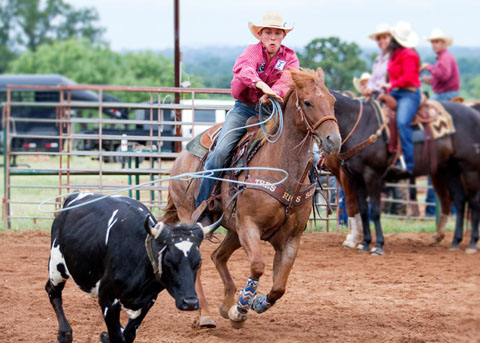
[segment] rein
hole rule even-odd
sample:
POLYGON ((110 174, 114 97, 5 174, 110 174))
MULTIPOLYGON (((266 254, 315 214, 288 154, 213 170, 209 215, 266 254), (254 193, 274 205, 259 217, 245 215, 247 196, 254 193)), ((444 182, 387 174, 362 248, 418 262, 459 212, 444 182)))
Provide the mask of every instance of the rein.
POLYGON ((305 137, 294 149, 298 148, 300 146, 302 148, 308 138, 313 136, 317 128, 326 121, 331 120, 336 121, 334 122, 339 123, 334 115, 331 115, 325 116, 321 118, 316 122, 312 125, 308 120, 303 110, 300 105, 297 91, 295 91, 296 101, 295 106, 296 104, 297 113, 298 111, 300 115, 303 122, 307 129, 307 133, 305 137))
MULTIPOLYGON (((354 155, 376 141, 388 124, 388 121, 384 121, 384 122, 379 128, 376 132, 366 139, 347 151, 338 155, 339 159, 343 162, 349 159, 354 155)), ((350 132, 342 143, 342 145, 347 141, 356 129, 360 120, 362 116, 363 110, 363 104, 364 103, 360 102, 360 109, 358 118, 354 126, 350 132)))
POLYGON ((342 142, 342 146, 348 140, 355 131, 361 119, 363 112, 363 102, 360 102, 359 114, 357 120, 354 125, 352 129, 347 136, 342 142))

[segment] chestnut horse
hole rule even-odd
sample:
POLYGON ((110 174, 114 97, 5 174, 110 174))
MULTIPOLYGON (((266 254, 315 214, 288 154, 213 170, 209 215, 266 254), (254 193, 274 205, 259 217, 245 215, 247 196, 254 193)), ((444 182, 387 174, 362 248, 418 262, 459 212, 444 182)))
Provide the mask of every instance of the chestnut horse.
MULTIPOLYGON (((228 182, 221 182, 220 201, 224 216, 222 224, 228 231, 224 239, 212 254, 212 259, 221 277, 224 287, 224 298, 220 308, 220 315, 229 320, 234 328, 242 327, 250 308, 261 314, 274 304, 284 294, 288 277, 296 257, 301 235, 307 224, 312 206, 312 198, 308 198, 300 205, 291 207, 286 205, 265 190, 247 189, 240 193, 236 199, 236 206, 228 207, 231 196, 228 182), (235 301, 236 287, 226 263, 234 251, 241 247, 246 251, 250 265, 250 276, 246 285, 235 301), (255 296, 258 283, 265 270, 265 263, 261 248, 262 240, 270 242, 275 250, 273 265, 273 286, 266 296, 255 296)), ((283 113, 284 127, 279 140, 274 143, 266 142, 249 162, 249 167, 266 167, 283 169, 290 175, 282 185, 289 194, 296 194, 301 186, 303 190, 310 185, 309 179, 305 178, 312 160, 312 146, 315 138, 327 153, 339 151, 341 141, 334 113, 334 98, 324 84, 323 71, 319 68, 316 72, 311 70, 295 70, 289 71, 292 81, 291 90, 285 99, 283 113)), ((191 222, 191 215, 194 210, 194 198, 198 190, 199 182, 194 182, 190 187, 188 181, 172 180, 169 185, 169 195, 164 222, 169 223, 180 221, 186 223, 191 222)), ((171 171, 172 176, 199 170, 201 161, 184 149, 177 158, 171 171)), ((215 326, 215 322, 208 316, 208 310, 200 281, 197 280, 197 291, 200 303, 200 326, 215 326)), ((272 180, 279 180, 277 172, 262 170, 250 170, 248 179, 257 177, 272 180)), ((238 179, 245 180, 245 173, 241 172, 238 179)), ((266 183, 266 188, 273 188, 266 183)))
MULTIPOLYGON (((452 117, 456 130, 455 134, 439 139, 435 141, 437 169, 432 172, 429 165, 422 161, 422 144, 415 144, 414 151, 415 162, 414 171, 414 176, 430 174, 434 188, 441 202, 442 212, 434 237, 436 242, 440 242, 445 234, 445 228, 453 201, 461 214, 467 200, 472 208, 472 233, 467 252, 471 253, 477 251, 476 243, 479 237, 478 230, 480 207, 479 191, 480 187, 480 117, 479 113, 466 106, 451 102, 441 103, 452 117)), ((372 240, 369 225, 367 196, 370 200, 371 215, 374 222, 376 233, 376 242, 370 253, 377 255, 383 255, 384 238, 380 222, 380 194, 387 169, 390 164, 392 156, 388 153, 387 144, 380 136, 373 143, 364 147, 342 162, 343 171, 347 176, 352 188, 346 188, 352 190, 356 195, 358 206, 362 221, 364 237, 359 250, 369 251, 369 246, 372 240)), ((332 92, 336 99, 335 112, 342 137, 346 137, 357 126, 349 140, 342 142, 342 153, 350 151, 373 135, 379 133, 379 127, 372 105, 366 101, 361 109, 360 102, 332 92), (361 119, 356 125, 360 110, 364 111, 361 119)), ((463 216, 458 215, 456 223, 456 233, 451 247, 455 249, 462 238, 463 216)), ((351 203, 349 215, 354 215, 356 211, 354 203, 351 203)))

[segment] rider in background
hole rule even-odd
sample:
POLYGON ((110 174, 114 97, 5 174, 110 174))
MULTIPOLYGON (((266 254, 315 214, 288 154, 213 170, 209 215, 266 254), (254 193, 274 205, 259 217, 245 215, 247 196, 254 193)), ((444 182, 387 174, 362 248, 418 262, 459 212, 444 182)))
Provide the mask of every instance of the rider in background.
POLYGON ((354 77, 352 81, 354 87, 364 98, 369 99, 370 99, 372 95, 372 91, 367 87, 368 83, 371 78, 371 74, 367 72, 363 72, 359 78, 354 77))
MULTIPOLYGON (((422 64, 421 71, 427 70, 432 76, 423 75, 422 82, 432 85, 434 94, 431 99, 438 101, 448 101, 455 97, 459 96, 460 82, 459 68, 454 57, 446 48, 453 43, 453 39, 445 34, 439 29, 433 29, 430 36, 425 39, 431 42, 433 51, 437 54, 436 63, 433 65, 426 63, 422 64)), ((435 192, 433 188, 429 187, 425 201, 428 203, 435 203, 435 192)), ((425 212, 426 216, 431 216, 435 215, 435 205, 427 205, 425 212)), ((428 185, 431 186, 432 183, 430 177, 428 177, 428 185)), ((452 204, 452 214, 456 213, 454 206, 452 204)))
POLYGON ((371 39, 376 41, 379 48, 380 52, 373 62, 372 66, 371 75, 362 94, 364 97, 377 99, 378 95, 383 93, 386 91, 381 86, 387 82, 387 71, 390 49, 391 37, 389 24, 378 24, 376 31, 368 36, 371 39))
POLYGON ((390 46, 391 51, 388 63, 389 82, 383 85, 396 100, 398 104, 397 111, 397 124, 399 132, 404 159, 404 163, 393 168, 395 172, 399 172, 402 176, 407 177, 413 175, 413 168, 414 164, 412 130, 410 124, 414 117, 419 107, 421 99, 420 86, 420 59, 418 54, 413 48, 418 44, 418 36, 412 29, 409 23, 405 22, 398 22, 395 27, 391 28, 391 34, 392 36, 390 46))
POLYGON ((451 53, 447 49, 453 42, 452 38, 446 35, 439 29, 433 29, 430 36, 425 39, 431 42, 433 51, 435 52, 437 56, 435 66, 428 63, 422 64, 421 71, 427 70, 431 74, 431 78, 425 75, 422 77, 422 81, 428 84, 431 84, 434 92, 433 100, 442 101, 447 101, 459 96, 460 82, 459 68, 455 59, 451 53))
MULTIPOLYGON (((267 12, 264 16, 260 25, 255 25, 251 22, 248 23, 249 28, 254 37, 260 41, 256 44, 249 45, 237 59, 233 69, 233 79, 231 83, 232 96, 236 99, 234 107, 227 117, 218 137, 217 144, 206 160, 205 171, 224 167, 231 152, 241 138, 246 133, 246 129, 236 129, 244 126, 249 118, 258 115, 256 105, 260 100, 264 105, 270 102, 269 97, 283 104, 283 98, 289 90, 290 77, 288 73, 282 72, 291 69, 299 69, 299 62, 295 52, 282 44, 283 39, 294 27, 287 28, 279 12, 267 12)), ((206 206, 209 197, 216 181, 209 178, 203 178, 196 199, 196 206, 198 210, 192 216, 194 220, 203 212, 200 221, 209 215, 202 211, 206 206)), ((212 176, 218 176, 218 172, 212 176)))

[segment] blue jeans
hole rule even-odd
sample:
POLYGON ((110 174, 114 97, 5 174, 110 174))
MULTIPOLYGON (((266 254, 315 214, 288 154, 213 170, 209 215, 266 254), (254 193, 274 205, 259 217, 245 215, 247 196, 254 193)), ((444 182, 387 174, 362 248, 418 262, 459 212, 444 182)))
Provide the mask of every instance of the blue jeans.
MULTIPOLYGON (((230 130, 245 126, 246 121, 251 117, 256 115, 255 105, 251 106, 244 103, 236 99, 234 107, 228 115, 218 137, 217 143, 214 149, 206 159, 205 170, 219 169, 224 167, 231 152, 246 132, 244 128, 231 131, 230 130)), ((215 184, 216 180, 208 178, 203 178, 197 195, 196 202, 197 207, 205 200, 209 197, 215 184)), ((221 172, 215 172, 212 176, 217 177, 221 172)))
POLYGON ((459 96, 459 92, 457 91, 446 91, 448 92, 436 93, 432 96, 432 100, 441 101, 448 101, 455 97, 457 97, 459 96))
POLYGON ((404 157, 407 169, 412 174, 414 165, 413 146, 412 131, 411 123, 419 107, 421 99, 420 89, 414 92, 403 89, 393 89, 390 94, 396 99, 398 104, 397 111, 397 124, 401 142, 404 157))

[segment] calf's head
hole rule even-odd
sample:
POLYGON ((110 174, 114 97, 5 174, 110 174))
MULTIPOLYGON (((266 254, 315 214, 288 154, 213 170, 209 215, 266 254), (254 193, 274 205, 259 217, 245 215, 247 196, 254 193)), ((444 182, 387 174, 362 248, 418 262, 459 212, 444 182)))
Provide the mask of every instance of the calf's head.
POLYGON ((149 257, 157 279, 167 290, 171 296, 175 299, 176 307, 181 310, 198 310, 199 306, 198 298, 195 289, 195 282, 197 271, 201 263, 201 258, 199 248, 202 241, 206 235, 212 232, 219 227, 223 217, 216 222, 209 226, 203 228, 200 224, 190 225, 180 224, 176 226, 168 226, 161 222, 155 224, 151 217, 147 216, 145 223, 145 228, 148 234, 146 246, 149 257))

